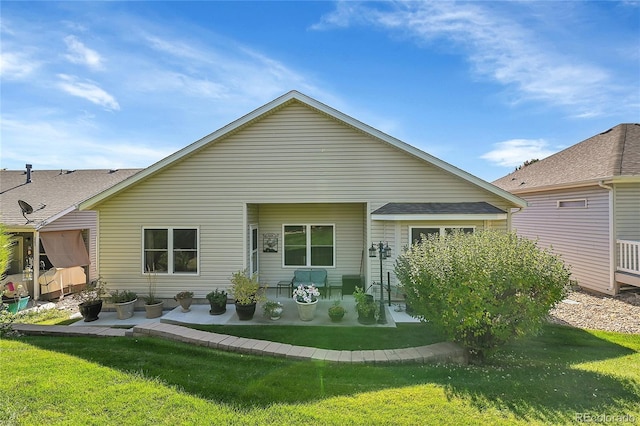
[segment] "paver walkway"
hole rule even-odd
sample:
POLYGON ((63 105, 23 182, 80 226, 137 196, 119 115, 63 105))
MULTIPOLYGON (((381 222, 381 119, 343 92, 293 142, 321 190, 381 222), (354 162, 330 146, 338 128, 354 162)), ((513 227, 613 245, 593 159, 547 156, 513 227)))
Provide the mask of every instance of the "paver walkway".
POLYGON ((279 357, 301 360, 315 360, 340 363, 388 364, 397 363, 449 363, 464 364, 468 361, 465 352, 459 345, 449 342, 443 342, 424 346, 399 349, 347 351, 324 349, 286 344, 201 331, 177 325, 155 322, 146 324, 137 325, 130 329, 122 329, 106 327, 84 326, 68 327, 70 326, 19 324, 15 324, 13 328, 23 334, 32 335, 95 336, 101 337, 120 336, 152 336, 222 350, 241 353, 279 357))

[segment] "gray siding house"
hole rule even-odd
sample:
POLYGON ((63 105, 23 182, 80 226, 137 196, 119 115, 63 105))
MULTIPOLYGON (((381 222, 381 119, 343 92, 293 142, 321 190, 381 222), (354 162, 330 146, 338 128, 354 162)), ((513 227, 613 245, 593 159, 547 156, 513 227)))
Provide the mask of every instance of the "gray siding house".
POLYGON ((580 286, 599 292, 614 295, 627 286, 640 286, 640 124, 622 124, 570 147, 547 158, 524 167, 494 182, 495 185, 525 199, 528 204, 527 208, 513 215, 513 226, 519 234, 539 241, 542 246, 552 246, 571 267, 572 277, 580 286))
POLYGON ((372 244, 385 243, 392 248, 392 258, 384 261, 385 274, 392 271, 394 258, 422 229, 444 231, 451 228, 490 229, 510 229, 511 210, 526 205, 521 199, 296 91, 292 91, 259 108, 81 204, 81 210, 97 210, 99 219, 98 262, 100 273, 112 289, 129 288, 143 295, 147 290, 147 273, 151 268, 156 272, 158 296, 171 299, 178 291, 189 290, 199 299, 215 288, 228 288, 231 274, 242 269, 257 273, 262 284, 274 287, 280 281, 291 281, 297 268, 321 268, 327 270, 329 285, 340 286, 344 276, 364 276, 367 288, 379 279, 379 260, 369 258, 368 251, 372 244))
POLYGON ((140 169, 110 170, 33 170, 30 164, 23 170, 0 170, 0 221, 11 236, 12 259, 8 271, 0 271, 0 275, 4 274, 2 284, 9 281, 23 284, 32 298, 56 298, 67 292, 73 292, 72 286, 97 278, 96 260, 97 230, 97 215, 95 211, 79 211, 77 206, 80 202, 137 173, 140 169), (89 259, 76 262, 69 258, 65 241, 77 243, 80 238, 89 259), (73 263, 88 263, 78 271, 65 271, 73 263), (22 205, 31 207, 32 212, 23 214, 22 205), (42 243, 43 239, 50 244, 49 254, 42 243), (59 260, 54 259, 56 250, 59 260))

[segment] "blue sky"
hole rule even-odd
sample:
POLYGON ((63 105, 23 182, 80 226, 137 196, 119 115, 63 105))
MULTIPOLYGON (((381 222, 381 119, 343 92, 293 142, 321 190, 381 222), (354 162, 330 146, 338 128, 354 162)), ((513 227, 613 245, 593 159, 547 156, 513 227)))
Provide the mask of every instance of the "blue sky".
POLYGON ((59 169, 146 167, 289 91, 295 89, 490 182, 506 174, 527 159, 542 158, 624 122, 640 122, 640 2, 612 2, 114 2, 1 2, 1 145, 0 168, 21 169, 30 162, 35 169, 59 169))

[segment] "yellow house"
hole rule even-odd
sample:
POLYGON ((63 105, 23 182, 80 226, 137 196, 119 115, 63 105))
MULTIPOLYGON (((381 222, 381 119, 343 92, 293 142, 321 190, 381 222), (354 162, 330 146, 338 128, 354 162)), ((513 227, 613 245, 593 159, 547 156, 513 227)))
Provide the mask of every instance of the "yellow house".
POLYGON ((216 288, 228 288, 231 273, 245 269, 258 274, 262 284, 273 287, 280 281, 291 281, 295 270, 303 268, 325 268, 330 286, 340 286, 344 277, 362 276, 366 287, 380 281, 380 260, 369 258, 369 248, 381 242, 391 248, 391 257, 382 261, 385 280, 389 271, 394 285, 393 262, 396 255, 422 233, 445 232, 458 227, 470 231, 486 228, 511 229, 511 209, 526 206, 522 199, 296 91, 291 91, 175 153, 137 174, 82 203, 80 209, 98 211, 98 266, 100 274, 112 289, 125 288, 144 294, 147 288, 146 270, 155 269, 157 276, 157 292, 160 297, 169 298, 183 290, 193 291, 198 299, 216 288))

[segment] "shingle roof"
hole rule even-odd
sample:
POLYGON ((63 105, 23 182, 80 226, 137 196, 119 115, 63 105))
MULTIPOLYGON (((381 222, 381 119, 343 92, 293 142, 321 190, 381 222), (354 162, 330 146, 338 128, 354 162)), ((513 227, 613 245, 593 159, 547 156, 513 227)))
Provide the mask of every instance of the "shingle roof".
POLYGON ((636 123, 621 124, 572 146, 551 156, 522 168, 493 182, 497 186, 513 193, 524 192, 537 188, 550 186, 578 184, 592 181, 603 180, 624 176, 640 176, 640 124, 636 123))
POLYGON ((140 171, 140 169, 121 169, 119 170, 78 170, 72 171, 50 170, 32 170, 31 175, 31 182, 26 184, 26 172, 22 170, 0 170, 0 222, 8 226, 14 226, 35 228, 43 222, 48 220, 71 208, 76 207, 79 203, 129 177, 140 171), (17 201, 23 200, 33 207, 34 212, 27 216, 32 222, 27 225, 17 201))
POLYGON ((504 214, 506 212, 486 202, 460 202, 458 203, 389 203, 381 207, 372 213, 376 215, 419 214, 504 214))

